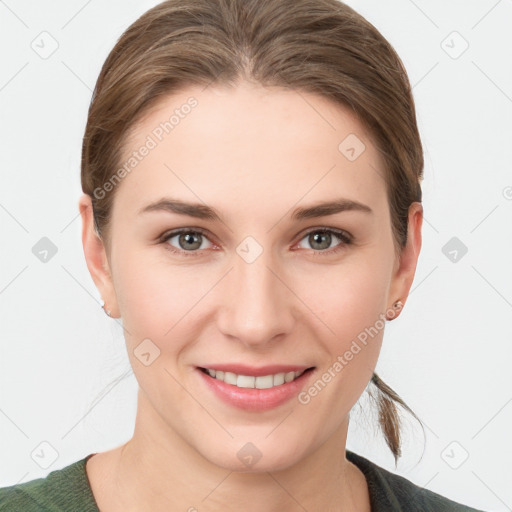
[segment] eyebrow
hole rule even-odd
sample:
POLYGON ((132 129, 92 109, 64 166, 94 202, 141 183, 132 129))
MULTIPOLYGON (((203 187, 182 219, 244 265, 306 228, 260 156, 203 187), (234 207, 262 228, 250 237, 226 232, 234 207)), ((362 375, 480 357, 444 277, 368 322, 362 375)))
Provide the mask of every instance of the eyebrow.
MULTIPOLYGON (((191 203, 180 200, 169 198, 163 198, 140 209, 138 213, 141 214, 149 212, 162 211, 184 215, 200 219, 216 221, 222 221, 219 213, 213 208, 200 203, 191 203)), ((346 211, 358 211, 371 214, 373 213, 372 209, 368 206, 360 202, 343 198, 320 202, 307 207, 300 207, 293 210, 290 217, 294 220, 303 220, 331 215, 346 211)))

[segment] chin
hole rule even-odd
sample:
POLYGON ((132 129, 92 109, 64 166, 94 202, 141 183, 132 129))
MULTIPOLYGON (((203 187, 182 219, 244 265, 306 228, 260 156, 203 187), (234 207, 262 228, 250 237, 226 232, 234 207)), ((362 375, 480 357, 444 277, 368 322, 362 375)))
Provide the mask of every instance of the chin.
POLYGON ((213 453, 208 453, 202 452, 202 456, 217 466, 227 470, 242 473, 259 473, 280 471, 287 469, 300 461, 304 454, 301 450, 300 453, 295 446, 278 446, 277 445, 262 441, 260 443, 244 442, 234 442, 235 447, 227 446, 223 449, 221 447, 213 453))

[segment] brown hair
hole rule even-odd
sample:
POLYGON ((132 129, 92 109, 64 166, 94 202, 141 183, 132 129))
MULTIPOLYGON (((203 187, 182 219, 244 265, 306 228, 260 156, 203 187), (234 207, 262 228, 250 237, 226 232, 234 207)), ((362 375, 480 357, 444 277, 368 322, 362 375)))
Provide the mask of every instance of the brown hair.
MULTIPOLYGON (((369 131, 375 145, 383 158, 395 246, 398 255, 406 243, 409 205, 422 199, 420 183, 423 177, 423 152, 417 126, 414 101, 406 71, 397 53, 374 26, 348 6, 337 0, 167 0, 146 12, 123 33, 103 65, 92 98, 82 147, 81 180, 83 191, 92 198, 95 227, 108 248, 110 215, 116 188, 105 194, 102 187, 116 174, 130 131, 160 99, 188 86, 213 84, 235 86, 241 78, 266 86, 277 86, 314 93, 349 108, 369 131)), ((379 422, 396 462, 400 455, 400 421, 395 404, 400 405, 418 419, 393 390, 374 373, 371 381, 378 394, 379 422)))

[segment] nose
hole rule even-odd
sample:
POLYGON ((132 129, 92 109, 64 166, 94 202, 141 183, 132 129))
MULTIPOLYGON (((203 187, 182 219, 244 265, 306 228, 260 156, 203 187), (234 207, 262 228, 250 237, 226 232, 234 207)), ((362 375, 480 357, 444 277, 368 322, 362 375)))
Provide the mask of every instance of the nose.
POLYGON ((266 250, 254 261, 249 263, 236 253, 233 259, 233 267, 221 287, 218 305, 218 327, 225 336, 235 339, 249 348, 265 348, 286 336, 292 330, 294 322, 294 295, 287 286, 289 279, 273 263, 266 250))

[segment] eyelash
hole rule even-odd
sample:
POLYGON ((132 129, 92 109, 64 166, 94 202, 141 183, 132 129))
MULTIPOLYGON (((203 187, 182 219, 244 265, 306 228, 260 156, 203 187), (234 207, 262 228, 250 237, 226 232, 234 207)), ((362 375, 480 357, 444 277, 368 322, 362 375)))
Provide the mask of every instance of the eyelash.
MULTIPOLYGON (((299 241, 299 242, 312 233, 333 234, 342 241, 333 248, 324 250, 318 250, 310 249, 314 252, 314 256, 328 256, 336 254, 346 246, 352 244, 352 236, 346 232, 341 230, 330 228, 322 227, 312 229, 305 233, 299 241)), ((188 257, 196 257, 200 256, 200 250, 190 251, 186 251, 177 249, 173 246, 167 243, 170 239, 183 233, 198 233, 209 239, 207 234, 202 228, 182 228, 184 229, 175 230, 165 234, 159 239, 160 243, 165 244, 166 249, 171 251, 172 253, 182 255, 188 257)))

